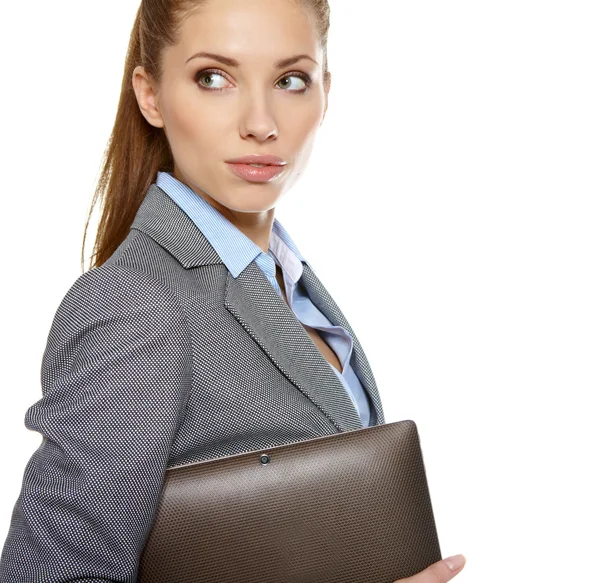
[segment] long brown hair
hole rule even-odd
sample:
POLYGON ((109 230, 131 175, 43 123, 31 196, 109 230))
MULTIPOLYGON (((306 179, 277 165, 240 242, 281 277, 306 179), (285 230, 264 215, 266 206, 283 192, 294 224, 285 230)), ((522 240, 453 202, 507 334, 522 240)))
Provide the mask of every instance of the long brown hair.
MULTIPOLYGON (((159 170, 173 171, 173 158, 164 130, 150 125, 140 111, 132 83, 133 70, 141 64, 159 85, 162 77, 161 56, 164 49, 177 43, 179 33, 185 18, 201 8, 208 0, 141 0, 131 34, 125 63, 120 96, 114 124, 103 158, 101 171, 95 190, 85 227, 81 255, 81 266, 84 271, 84 252, 87 229, 95 204, 100 201, 102 210, 89 268, 99 267, 109 258, 126 237, 147 190, 154 181, 159 170)), ((296 0, 303 6, 313 11, 316 18, 317 31, 324 56, 323 71, 324 81, 328 81, 330 75, 327 64, 327 40, 329 29, 330 10, 328 0, 296 0)))

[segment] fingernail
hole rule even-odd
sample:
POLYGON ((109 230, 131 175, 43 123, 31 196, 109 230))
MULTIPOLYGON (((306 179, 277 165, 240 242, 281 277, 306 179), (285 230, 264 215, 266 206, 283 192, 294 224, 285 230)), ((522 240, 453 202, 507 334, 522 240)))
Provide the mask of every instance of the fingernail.
POLYGON ((444 560, 447 565, 452 572, 461 568, 465 565, 466 561, 466 557, 461 554, 452 556, 444 560))

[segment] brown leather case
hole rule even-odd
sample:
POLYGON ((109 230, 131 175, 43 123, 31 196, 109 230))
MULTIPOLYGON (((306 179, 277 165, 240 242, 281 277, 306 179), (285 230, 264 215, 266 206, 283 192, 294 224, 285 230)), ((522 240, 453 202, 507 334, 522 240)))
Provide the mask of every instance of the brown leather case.
POLYGON ((140 560, 137 583, 389 583, 415 574, 441 558, 440 550, 416 424, 406 420, 353 430, 261 450, 213 459, 167 469, 158 509, 140 560))

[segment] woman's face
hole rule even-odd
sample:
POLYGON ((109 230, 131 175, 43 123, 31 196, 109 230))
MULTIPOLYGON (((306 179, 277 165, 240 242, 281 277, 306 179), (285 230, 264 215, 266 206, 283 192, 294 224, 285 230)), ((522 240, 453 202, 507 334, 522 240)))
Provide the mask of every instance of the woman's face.
POLYGON ((185 20, 178 44, 167 48, 163 54, 163 78, 155 93, 151 93, 152 80, 143 91, 136 90, 145 117, 154 126, 164 128, 175 162, 175 176, 218 209, 242 212, 262 212, 273 208, 279 199, 295 182, 307 163, 317 131, 326 112, 328 87, 323 85, 322 54, 313 17, 294 0, 209 0, 200 10, 185 20), (280 174, 265 182, 252 182, 238 176, 225 161, 251 154, 266 154, 280 157, 287 163, 280 174), (201 52, 213 53, 231 61, 225 64, 215 56, 194 56, 201 52), (277 61, 293 58, 300 55, 308 55, 295 61, 276 66, 277 61))

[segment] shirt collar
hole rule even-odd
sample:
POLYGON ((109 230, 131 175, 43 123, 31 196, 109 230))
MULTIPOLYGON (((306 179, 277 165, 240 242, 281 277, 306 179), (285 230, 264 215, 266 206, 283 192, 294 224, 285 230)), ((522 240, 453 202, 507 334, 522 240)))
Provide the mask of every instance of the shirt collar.
MULTIPOLYGON (((167 172, 158 171, 156 184, 187 214, 213 247, 233 277, 237 277, 252 261, 265 254, 261 248, 235 226, 215 208, 186 185, 167 172)), ((280 264, 295 284, 302 274, 302 262, 306 261, 281 223, 275 218, 273 223, 269 245, 269 257, 280 264)))

